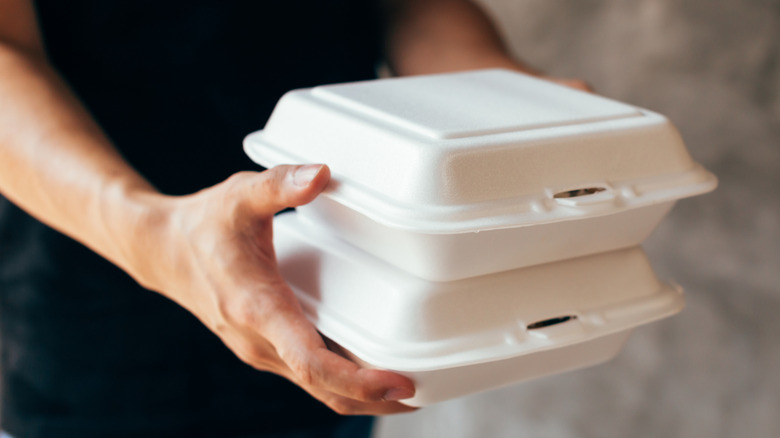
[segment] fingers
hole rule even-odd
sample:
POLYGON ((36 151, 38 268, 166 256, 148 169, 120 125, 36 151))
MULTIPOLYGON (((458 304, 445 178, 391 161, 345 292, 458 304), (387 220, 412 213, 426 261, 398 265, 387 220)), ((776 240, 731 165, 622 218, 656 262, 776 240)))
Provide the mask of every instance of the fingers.
POLYGON ((231 349, 244 361, 258 369, 271 371, 285 377, 302 388, 337 412, 344 415, 381 415, 410 412, 416 409, 396 402, 414 396, 414 384, 406 377, 387 371, 366 369, 330 350, 312 324, 307 320, 294 297, 290 300, 284 299, 284 293, 268 300, 276 302, 265 310, 243 318, 244 336, 240 342, 230 343, 231 349), (254 330, 254 335, 245 332, 254 330))
POLYGON ((580 79, 564 78, 550 76, 541 71, 526 65, 515 63, 514 70, 561 85, 571 88, 592 93, 594 93, 594 90, 590 84, 585 81, 580 79))
POLYGON ((578 79, 560 78, 546 78, 551 81, 565 86, 583 91, 594 93, 594 89, 586 81, 578 79))
POLYGON ((270 216, 283 209, 303 205, 312 201, 326 186, 330 179, 330 172, 327 166, 320 164, 310 164, 308 165, 287 165, 277 166, 260 173, 250 173, 239 182, 243 185, 240 190, 243 200, 249 203, 257 214, 265 216, 270 216))
POLYGON ((245 254, 243 258, 233 254, 222 275, 232 291, 218 310, 220 324, 215 324, 213 329, 241 359, 256 368, 273 372, 284 376, 338 412, 349 414, 385 414, 410 411, 414 409, 396 402, 414 396, 414 386, 409 378, 387 371, 363 369, 353 362, 329 350, 311 322, 306 318, 299 303, 277 270, 270 240, 264 235, 258 240, 259 233, 271 226, 257 227, 257 222, 270 224, 271 216, 280 210, 305 204, 313 200, 326 186, 330 178, 329 167, 322 165, 310 165, 298 166, 278 166, 261 173, 237 173, 226 186, 228 205, 232 205, 232 221, 224 222, 239 227, 238 240, 227 239, 219 242, 237 242, 238 255, 245 254))
POLYGON ((311 395, 325 404, 334 411, 342 415, 387 415, 413 412, 420 408, 405 405, 397 401, 368 402, 356 400, 346 397, 319 388, 303 386, 297 379, 295 375, 283 362, 279 361, 274 368, 274 372, 284 377, 307 390, 311 395))
POLYGON ((300 381, 300 377, 294 372, 277 356, 267 353, 275 350, 269 344, 265 353, 258 353, 258 344, 240 344, 231 347, 238 357, 260 370, 269 371, 284 377, 301 387, 336 412, 342 415, 385 415, 412 412, 418 409, 395 401, 365 401, 357 400, 337 394, 316 386, 307 385, 300 381))
POLYGON ((402 400, 414 396, 414 386, 410 379, 395 373, 379 370, 365 369, 329 350, 315 328, 305 317, 299 307, 279 309, 264 323, 264 335, 274 346, 280 358, 290 369, 296 381, 305 388, 315 388, 361 402, 381 402, 402 400))
POLYGON ((387 415, 414 412, 419 408, 408 406, 398 402, 361 402, 331 393, 318 391, 310 391, 313 396, 324 403, 333 410, 342 415, 387 415))

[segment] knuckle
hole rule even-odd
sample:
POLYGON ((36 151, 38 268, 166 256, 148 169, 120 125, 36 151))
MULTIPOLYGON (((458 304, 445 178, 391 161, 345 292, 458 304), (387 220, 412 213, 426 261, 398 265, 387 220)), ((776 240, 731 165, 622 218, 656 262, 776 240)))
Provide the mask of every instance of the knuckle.
POLYGON ((365 386, 359 386, 353 390, 353 397, 358 400, 370 402, 368 401, 375 401, 377 398, 374 391, 369 388, 365 386))
POLYGON ((255 359, 250 351, 246 350, 236 350, 238 351, 234 351, 237 357, 243 362, 249 365, 255 366, 253 365, 255 359))
POLYGON ((255 316, 253 312, 246 308, 242 308, 233 311, 232 319, 237 326, 244 328, 249 327, 253 327, 255 320, 255 316))
POLYGON ((267 173, 265 178, 260 179, 255 183, 259 186, 255 187, 269 199, 269 200, 278 202, 283 197, 284 193, 282 189, 283 183, 284 173, 280 171, 276 171, 273 173, 267 173))
POLYGON ((244 299, 239 303, 234 303, 235 306, 243 309, 234 310, 240 313, 239 321, 245 326, 262 333, 266 333, 278 324, 278 321, 287 317, 282 295, 281 288, 286 285, 282 280, 278 280, 274 278, 266 278, 272 274, 263 274, 267 276, 261 280, 265 283, 258 290, 250 293, 250 297, 244 299))
POLYGON ((216 208, 228 217, 235 217, 244 209, 248 200, 246 195, 247 191, 247 187, 252 185, 252 179, 256 178, 257 172, 241 171, 231 175, 224 183, 220 189, 221 194, 218 198, 216 208))
POLYGON ((232 331, 230 325, 222 315, 220 315, 217 317, 212 319, 210 326, 212 331, 218 336, 222 338, 228 336, 232 331))
POLYGON ((243 362, 250 364, 254 359, 253 355, 252 350, 246 342, 238 341, 234 340, 224 340, 226 344, 235 355, 243 362))
POLYGON ((254 325, 257 319, 252 300, 245 296, 240 296, 238 297, 233 297, 229 300, 222 300, 219 304, 220 308, 220 312, 225 320, 230 324, 239 327, 249 327, 254 325))
POLYGON ((316 376, 316 374, 311 363, 299 360, 296 360, 291 362, 293 363, 288 362, 289 366, 295 375, 302 385, 306 386, 311 387, 317 386, 318 382, 316 376))
POLYGON ((228 193, 240 193, 245 185, 252 182, 250 181, 256 177, 258 172, 244 171, 240 171, 233 174, 225 180, 225 188, 228 193))
POLYGON ((268 370, 271 363, 269 356, 261 349, 255 346, 247 345, 235 354, 242 360, 242 361, 256 369, 261 370, 268 370))
POLYGON ((329 406, 332 410, 341 415, 354 415, 358 413, 355 407, 352 403, 345 399, 337 399, 330 402, 329 406))
POLYGON ((313 386, 318 383, 316 379, 313 371, 311 365, 303 364, 304 365, 299 365, 295 367, 296 374, 306 386, 313 386))
POLYGON ((257 172, 247 171, 239 171, 234 173, 230 176, 226 180, 229 185, 235 185, 240 184, 257 174, 257 172))
POLYGON ((236 310, 234 310, 234 316, 236 323, 242 327, 249 328, 254 328, 257 324, 257 315, 253 310, 251 305, 247 303, 241 303, 239 308, 236 310))

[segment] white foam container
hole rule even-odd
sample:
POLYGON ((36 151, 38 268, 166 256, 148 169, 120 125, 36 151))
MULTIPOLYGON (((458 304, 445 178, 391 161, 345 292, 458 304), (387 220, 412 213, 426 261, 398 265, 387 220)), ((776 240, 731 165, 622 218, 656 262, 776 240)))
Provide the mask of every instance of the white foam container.
POLYGON ((644 240, 678 199, 711 191, 717 184, 714 176, 692 161, 676 129, 665 117, 649 111, 503 69, 388 79, 318 87, 288 92, 278 103, 264 130, 248 135, 244 149, 253 160, 267 167, 283 164, 328 163, 333 180, 322 196, 298 211, 325 224, 347 241, 422 278, 441 281, 454 280, 636 245, 644 240), (568 191, 596 187, 600 192, 579 197, 555 197, 568 191))
POLYGON ((608 360, 618 352, 635 327, 674 314, 683 308, 684 300, 680 289, 658 281, 641 248, 636 247, 451 282, 427 281, 397 268, 349 244, 297 213, 288 213, 275 218, 274 241, 281 272, 301 302, 308 316, 322 333, 347 350, 348 356, 363 366, 391 370, 410 377, 416 384, 416 396, 403 402, 409 405, 421 406, 512 383, 591 365, 608 360), (572 317, 567 321, 532 330, 528 325, 561 317, 572 317))

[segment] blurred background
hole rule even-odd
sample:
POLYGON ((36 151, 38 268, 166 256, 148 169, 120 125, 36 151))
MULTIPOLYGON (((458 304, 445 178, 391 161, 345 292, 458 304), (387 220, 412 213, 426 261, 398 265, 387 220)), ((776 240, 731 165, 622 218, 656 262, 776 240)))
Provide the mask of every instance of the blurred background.
POLYGON ((375 438, 538 437, 560 438, 663 437, 780 437, 780 1, 774 0, 481 0, 501 28, 515 55, 555 76, 584 78, 601 94, 662 113, 677 124, 693 157, 718 176, 721 184, 714 193, 680 202, 644 245, 659 276, 676 281, 686 288, 687 307, 680 315, 638 329, 618 357, 606 364, 428 407, 412 414, 381 419, 375 438))

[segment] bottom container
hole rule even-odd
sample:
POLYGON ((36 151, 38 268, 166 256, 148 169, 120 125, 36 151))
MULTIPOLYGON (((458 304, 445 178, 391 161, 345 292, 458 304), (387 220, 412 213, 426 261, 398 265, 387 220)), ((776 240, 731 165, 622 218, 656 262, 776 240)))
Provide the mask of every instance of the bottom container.
MULTIPOLYGON (((393 370, 412 378, 415 382, 417 393, 414 398, 401 401, 410 406, 420 407, 459 397, 537 378, 573 370, 602 363, 615 357, 634 330, 624 330, 619 332, 573 344, 566 347, 551 349, 504 359, 456 367, 425 371, 405 372, 401 370, 393 370)), ((349 351, 344 351, 343 355, 364 367, 386 369, 364 361, 349 351)))
POLYGON ((421 406, 520 381, 595 364, 612 358, 620 349, 635 327, 673 314, 682 309, 684 302, 680 289, 660 282, 652 270, 643 251, 637 247, 449 282, 427 281, 407 273, 344 242, 314 223, 303 220, 294 212, 276 217, 274 224, 276 252, 282 274, 294 290, 309 318, 323 334, 344 348, 347 356, 364 366, 391 370, 410 377, 416 383, 416 396, 403 402, 409 405, 421 406))

